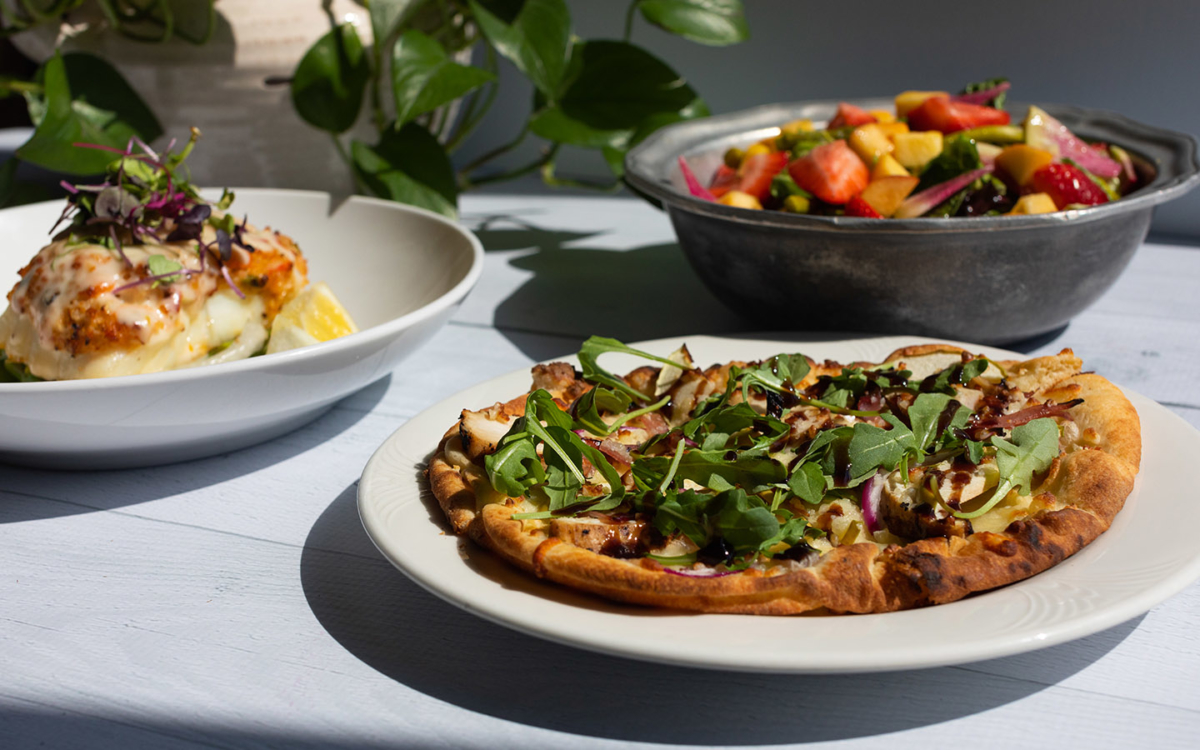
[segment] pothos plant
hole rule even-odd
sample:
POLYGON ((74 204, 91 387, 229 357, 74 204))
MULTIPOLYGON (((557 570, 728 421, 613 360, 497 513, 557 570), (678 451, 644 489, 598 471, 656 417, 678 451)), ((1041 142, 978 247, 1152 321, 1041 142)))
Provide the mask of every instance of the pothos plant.
MULTIPOLYGON (((460 191, 539 171, 546 184, 582 184, 556 175, 557 157, 564 146, 598 150, 619 181, 625 152, 656 129, 673 122, 708 115, 708 107, 692 87, 670 66, 630 40, 636 18, 703 45, 730 45, 748 38, 741 0, 632 0, 627 7, 622 40, 582 40, 573 34, 566 0, 367 0, 374 45, 367 50, 352 24, 340 24, 315 43, 301 60, 290 83, 295 110, 308 123, 329 133, 363 192, 453 215, 460 191), (450 157, 478 127, 498 95, 498 59, 508 59, 533 85, 529 114, 522 127, 503 144, 454 169, 450 157), (534 161, 503 172, 488 164, 532 137, 544 142, 534 161), (375 135, 373 143, 346 135, 359 121, 365 104, 375 135), (468 51, 473 65, 460 62, 468 51)), ((616 181, 591 187, 615 187, 616 181)))
MULTIPOLYGON (((566 0, 360 0, 367 7, 374 44, 367 48, 351 23, 336 24, 304 54, 290 81, 293 103, 302 120, 329 133, 363 192, 454 215, 460 191, 538 171, 548 184, 582 184, 556 176, 557 157, 564 146, 598 150, 619 179, 625 151, 655 130, 671 122, 708 115, 707 106, 690 85, 666 63, 629 41, 637 18, 692 41, 710 45, 730 45, 748 38, 741 0, 633 0, 626 7, 622 40, 582 40, 573 34, 566 0), (508 59, 533 85, 529 117, 507 142, 454 169, 450 157, 478 127, 498 95, 499 59, 508 59), (518 168, 500 172, 489 164, 533 137, 544 142, 537 159, 518 168), (348 135, 364 114, 375 135, 368 141, 348 135), (458 61, 469 55, 476 65, 458 61)), ((102 174, 110 161, 102 150, 75 148, 80 142, 125 149, 135 136, 148 144, 164 133, 153 112, 111 64, 93 54, 55 53, 29 80, 0 76, 0 97, 23 96, 35 133, 0 169, 0 207, 40 197, 14 179, 20 161, 72 175, 102 174)), ((214 0, 0 0, 0 35, 12 35, 38 26, 89 19, 138 42, 163 42, 177 37, 197 45, 209 40, 215 24, 214 0)))
MULTIPOLYGON (((102 174, 113 158, 103 150, 75 148, 76 142, 126 149, 134 136, 147 143, 163 135, 162 127, 152 111, 112 65, 100 57, 85 53, 54 54, 29 80, 0 75, 0 97, 24 96, 35 132, 0 169, 0 206, 46 197, 37 186, 17 184, 16 171, 22 160, 53 171, 76 175, 102 174)), ((9 36, 39 27, 72 24, 77 32, 97 23, 130 41, 152 43, 180 39, 199 46, 209 41, 216 24, 215 0, 6 0, 0 4, 0 36, 9 36)))

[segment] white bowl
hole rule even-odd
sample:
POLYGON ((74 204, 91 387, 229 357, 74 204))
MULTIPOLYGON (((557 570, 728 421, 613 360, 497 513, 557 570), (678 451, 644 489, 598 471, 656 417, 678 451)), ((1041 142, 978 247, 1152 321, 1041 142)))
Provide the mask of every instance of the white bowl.
MULTIPOLYGON (((430 338, 446 321, 478 280, 484 260, 481 244, 470 232, 431 212, 377 199, 353 197, 337 206, 326 193, 268 189, 239 189, 233 211, 260 226, 271 226, 295 238, 309 262, 309 279, 327 281, 362 329, 359 333, 310 347, 210 367, 142 375, 58 382, 0 383, 0 460, 10 463, 68 469, 121 468, 168 463, 230 451, 275 437, 318 417, 336 401, 388 374, 399 361, 430 338)), ((18 280, 17 272, 47 241, 47 233, 62 209, 61 200, 0 211, 0 294, 5 294, 18 280)))

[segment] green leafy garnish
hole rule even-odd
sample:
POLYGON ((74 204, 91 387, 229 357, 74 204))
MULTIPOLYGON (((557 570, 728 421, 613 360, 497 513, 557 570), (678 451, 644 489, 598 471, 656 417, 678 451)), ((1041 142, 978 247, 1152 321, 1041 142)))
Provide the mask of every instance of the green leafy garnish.
POLYGON ((954 515, 960 518, 971 519, 981 516, 1001 501, 1014 489, 1030 493, 1033 473, 1047 469, 1059 452, 1059 429, 1056 422, 1049 418, 1040 418, 1014 428, 1011 441, 997 436, 991 438, 991 445, 996 448, 996 458, 1000 481, 991 498, 981 507, 969 512, 955 511, 954 515))
POLYGON ((599 366, 597 361, 600 355, 612 352, 629 354, 660 363, 676 367, 681 366, 677 362, 629 347, 615 339, 593 336, 584 342, 578 354, 584 379, 592 383, 606 386, 616 391, 623 393, 634 401, 644 401, 646 396, 632 388, 621 378, 599 366))

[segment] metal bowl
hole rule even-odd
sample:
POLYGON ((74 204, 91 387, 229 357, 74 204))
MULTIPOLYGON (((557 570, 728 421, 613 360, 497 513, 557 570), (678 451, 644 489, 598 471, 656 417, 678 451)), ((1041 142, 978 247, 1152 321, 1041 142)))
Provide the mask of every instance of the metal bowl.
MULTIPOLYGON (((805 215, 738 209, 689 196, 677 160, 682 155, 701 179, 715 171, 729 146, 741 147, 779 133, 779 125, 801 117, 823 122, 833 116, 837 102, 806 102, 762 106, 740 112, 677 124, 657 131, 629 152, 626 159, 626 182, 639 194, 668 212, 684 253, 705 284, 727 305, 772 327, 799 330, 849 330, 928 335, 994 344, 1010 343, 1058 329, 1093 302, 1117 279, 1147 234, 1155 205, 1183 195, 1200 181, 1196 142, 1190 136, 1141 124, 1118 114, 1064 105, 1041 105, 1082 137, 1121 145, 1134 156, 1142 186, 1117 202, 1045 215, 891 220, 805 215)), ((891 106, 889 99, 855 102, 866 109, 891 106)), ((1022 114, 1026 105, 1012 104, 1009 110, 1022 114)))

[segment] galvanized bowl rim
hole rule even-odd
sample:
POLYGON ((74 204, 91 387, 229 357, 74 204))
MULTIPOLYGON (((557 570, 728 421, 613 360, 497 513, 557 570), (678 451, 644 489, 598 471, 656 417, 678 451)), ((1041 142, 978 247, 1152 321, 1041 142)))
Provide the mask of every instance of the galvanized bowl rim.
MULTIPOLYGON (((1111 141, 1136 153, 1144 153, 1151 143, 1169 147, 1175 157, 1172 163, 1155 163, 1157 173, 1151 182, 1122 199, 1097 206, 1039 215, 951 218, 877 219, 840 216, 818 216, 736 208, 696 198, 672 185, 667 178, 677 167, 677 156, 696 151, 708 143, 771 126, 763 123, 750 128, 746 123, 771 121, 770 113, 779 113, 775 126, 788 121, 788 115, 804 108, 837 106, 838 100, 810 100, 797 102, 768 104, 720 115, 673 124, 658 130, 628 152, 625 160, 626 182, 644 197, 685 211, 722 218, 733 222, 811 231, 854 232, 910 232, 934 234, 997 230, 1029 230, 1071 225, 1151 208, 1187 192, 1200 182, 1200 167, 1195 139, 1189 135, 1148 125, 1111 111, 1067 105, 1038 104, 1054 115, 1118 132, 1122 139, 1111 141)), ((876 106, 888 100, 876 98, 851 101, 863 106, 876 106)), ((1088 137, 1091 127, 1076 126, 1080 134, 1088 137)))

